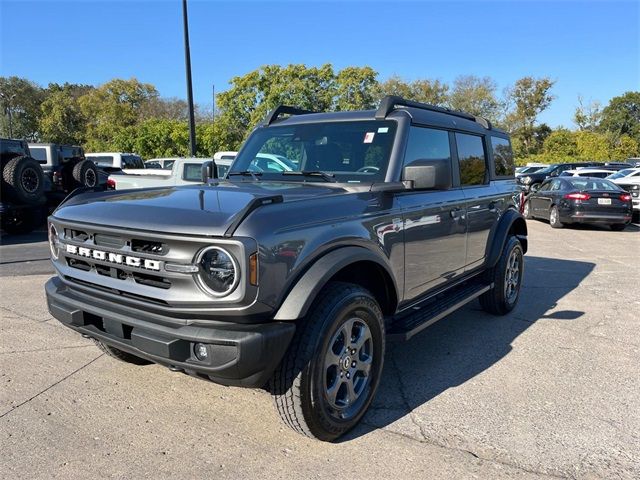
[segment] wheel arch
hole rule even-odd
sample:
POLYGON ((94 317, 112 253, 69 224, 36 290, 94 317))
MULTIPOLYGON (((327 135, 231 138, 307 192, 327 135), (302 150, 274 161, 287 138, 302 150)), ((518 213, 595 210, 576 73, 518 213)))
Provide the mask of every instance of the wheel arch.
POLYGON ((526 222, 523 216, 514 209, 508 209, 502 216, 491 236, 488 247, 487 258, 487 267, 493 267, 497 262, 504 247, 507 238, 512 235, 518 238, 522 246, 523 253, 527 253, 528 245, 527 235, 528 233, 526 222))
POLYGON ((385 315, 394 314, 398 303, 397 288, 392 274, 385 262, 374 253, 364 247, 343 247, 336 250, 331 251, 314 262, 304 274, 298 279, 281 304, 274 316, 274 320, 296 320, 305 316, 323 287, 332 281, 339 281, 357 284, 370 291, 376 299, 385 315))

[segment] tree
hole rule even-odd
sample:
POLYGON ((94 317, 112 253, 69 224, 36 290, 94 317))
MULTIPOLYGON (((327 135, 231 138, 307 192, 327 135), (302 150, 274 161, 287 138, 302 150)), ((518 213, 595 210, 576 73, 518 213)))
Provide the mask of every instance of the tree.
POLYGON ((335 79, 335 97, 333 109, 339 111, 369 109, 374 108, 378 102, 377 93, 378 82, 376 78, 378 73, 369 67, 346 67, 338 73, 335 79))
POLYGON ((81 112, 86 119, 86 148, 90 150, 100 150, 114 147, 115 138, 122 138, 123 131, 135 125, 144 119, 144 113, 150 102, 158 97, 158 93, 153 85, 139 82, 136 78, 127 80, 115 79, 108 82, 80 97, 79 102, 81 112))
POLYGON ((600 133, 585 131, 580 131, 575 133, 577 146, 577 154, 579 158, 585 160, 599 161, 610 160, 610 145, 606 136, 600 133))
POLYGON ((618 136, 626 134, 633 138, 640 144, 640 92, 627 92, 620 96, 612 98, 608 105, 602 110, 602 119, 600 123, 599 131, 610 132, 618 136))
POLYGON ((470 75, 460 76, 455 79, 452 91, 449 100, 451 108, 484 117, 494 122, 498 120, 501 105, 495 94, 497 86, 494 80, 488 77, 478 77, 470 75))
POLYGON ((48 142, 67 144, 80 144, 84 142, 85 121, 77 101, 68 90, 61 89, 51 92, 41 105, 41 113, 38 125, 40 134, 42 140, 48 142))
POLYGON ((622 161, 632 157, 637 157, 640 153, 640 143, 635 139, 628 135, 624 134, 618 137, 614 135, 610 140, 610 150, 609 159, 622 161))
POLYGON ((40 106, 45 97, 45 93, 43 89, 33 82, 23 78, 13 76, 11 77, 0 77, 0 93, 4 96, 0 98, 0 104, 2 114, 0 125, 2 136, 9 137, 9 107, 12 115, 11 127, 12 133, 14 138, 22 138, 30 140, 38 140, 38 121, 40 113, 40 106))
POLYGON ((543 150, 545 154, 557 159, 568 158, 572 158, 576 156, 578 152, 577 141, 575 133, 564 128, 560 128, 555 131, 551 132, 545 140, 543 144, 543 150))
POLYGON ((429 79, 421 79, 411 82, 407 82, 397 76, 393 76, 379 85, 380 97, 387 95, 395 95, 403 97, 407 99, 439 106, 448 106, 448 96, 449 86, 437 80, 429 79))
POLYGON ((522 148, 520 155, 527 155, 535 153, 539 144, 536 140, 536 123, 538 115, 548 107, 554 98, 550 91, 555 82, 548 78, 536 79, 532 77, 525 77, 516 81, 513 87, 507 90, 506 94, 508 103, 512 105, 512 109, 508 114, 506 120, 513 136, 521 144, 522 148))
POLYGON ((594 131, 598 128, 602 115, 602 111, 601 104, 596 101, 592 101, 585 105, 583 101, 582 97, 578 97, 578 105, 574 113, 574 121, 579 130, 594 131))

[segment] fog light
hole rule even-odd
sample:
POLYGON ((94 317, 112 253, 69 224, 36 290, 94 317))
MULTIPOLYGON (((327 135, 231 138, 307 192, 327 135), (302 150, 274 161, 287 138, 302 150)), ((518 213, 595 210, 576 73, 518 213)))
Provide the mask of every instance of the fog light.
POLYGON ((196 358, 200 361, 206 361, 208 358, 208 349, 206 345, 201 343, 196 343, 194 347, 194 351, 196 358))

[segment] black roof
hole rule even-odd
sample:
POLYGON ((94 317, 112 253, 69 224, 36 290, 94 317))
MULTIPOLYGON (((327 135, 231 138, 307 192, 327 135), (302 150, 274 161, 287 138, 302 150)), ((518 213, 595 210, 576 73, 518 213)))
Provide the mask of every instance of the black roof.
POLYGON ((499 136, 508 136, 505 131, 493 127, 489 121, 483 118, 466 113, 406 100, 400 97, 388 96, 383 98, 377 110, 344 111, 336 112, 311 112, 293 107, 280 106, 270 112, 262 123, 263 126, 278 125, 293 125, 327 122, 381 120, 407 114, 411 118, 412 123, 444 128, 456 129, 480 133, 490 132, 499 136), (285 118, 278 118, 282 114, 291 114, 285 118))

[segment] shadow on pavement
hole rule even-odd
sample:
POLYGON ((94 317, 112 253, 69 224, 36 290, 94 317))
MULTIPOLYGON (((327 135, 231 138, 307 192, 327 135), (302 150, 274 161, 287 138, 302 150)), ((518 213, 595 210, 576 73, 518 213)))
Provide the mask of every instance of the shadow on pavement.
POLYGON ((512 350, 512 342, 537 320, 543 318, 561 321, 571 321, 583 315, 583 311, 558 311, 546 314, 556 306, 558 301, 577 287, 594 269, 595 264, 586 262, 527 256, 525 267, 525 277, 520 303, 513 312, 503 317, 492 316, 482 311, 476 302, 442 320, 407 342, 389 345, 386 356, 383 377, 377 394, 369 411, 360 426, 339 441, 348 441, 395 422, 448 389, 462 384, 494 365, 512 350))
POLYGON ((26 234, 8 234, 3 232, 0 236, 0 245, 14 245, 32 243, 37 243, 47 241, 46 225, 43 225, 36 230, 30 233, 26 234))

